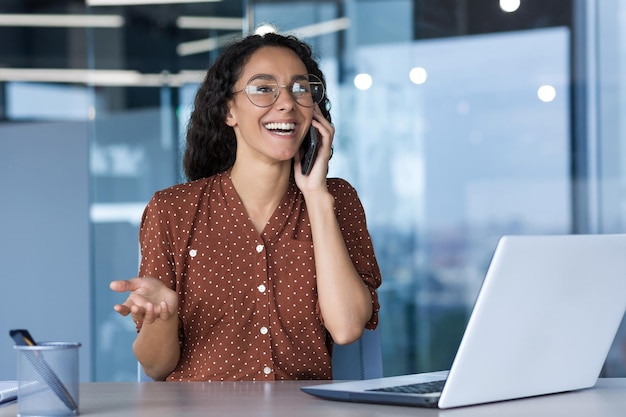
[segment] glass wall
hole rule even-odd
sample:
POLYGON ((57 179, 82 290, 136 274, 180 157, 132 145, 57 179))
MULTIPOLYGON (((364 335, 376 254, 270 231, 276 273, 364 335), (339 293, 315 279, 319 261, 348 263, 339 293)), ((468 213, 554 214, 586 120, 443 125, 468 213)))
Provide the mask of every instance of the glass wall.
POLYGON ((253 11, 255 23, 268 23, 281 30, 306 37, 323 57, 333 104, 333 120, 337 130, 330 174, 346 178, 357 188, 364 205, 385 282, 380 289, 384 368, 387 375, 449 368, 498 237, 505 234, 551 234, 572 232, 571 149, 571 56, 572 38, 571 5, 562 1, 564 12, 552 13, 548 4, 524 2, 518 13, 526 15, 521 21, 506 27, 502 21, 515 22, 515 17, 489 9, 493 2, 476 2, 486 10, 482 13, 442 6, 440 2, 376 1, 328 2, 315 15, 324 17, 327 27, 334 23, 336 31, 309 36, 314 32, 306 18, 313 14, 302 4, 294 13, 292 3, 255 1, 253 11), (493 24, 481 23, 487 13, 492 14, 493 24))
MULTIPOLYGON (((131 319, 118 316, 111 307, 125 298, 108 290, 108 281, 136 276, 138 263, 138 226, 144 206, 155 191, 184 180, 179 166, 186 125, 197 84, 222 47, 231 39, 266 25, 301 37, 312 45, 327 77, 336 134, 329 175, 343 177, 356 187, 365 209, 384 279, 380 292, 385 375, 443 369, 449 367, 498 238, 504 234, 623 233, 626 219, 626 138, 622 124, 625 119, 626 5, 618 0, 520 0, 518 9, 507 9, 516 2, 485 0, 443 2, 436 0, 225 1, 138 6, 85 6, 83 1, 68 0, 65 8, 16 6, 17 0, 0 6, 0 33, 17 39, 25 54, 18 57, 18 46, 0 44, 1 129, 5 124, 46 120, 89 122, 89 155, 91 248, 92 379, 96 381, 128 381, 136 379, 136 362, 130 349, 136 332, 131 319), (89 15, 110 19, 107 27, 92 24, 76 29, 8 27, 2 24, 3 13, 89 15), (25 77, 25 67, 43 69, 48 78, 25 77), (48 52, 56 43, 62 45, 64 60, 48 52), (49 43, 28 43, 39 32, 49 43), (87 72, 55 72, 50 69, 83 69, 87 72)), ((626 377, 626 324, 622 326, 605 366, 604 375, 626 377)))
MULTIPOLYGON (((603 1, 597 0, 586 5, 588 24, 592 29, 587 40, 588 53, 588 80, 595 80, 595 85, 588 84, 587 96, 589 109, 587 129, 589 133, 590 145, 586 153, 593 169, 587 177, 587 181, 593 185, 592 211, 595 215, 592 225, 598 233, 623 233, 626 229, 626 130, 624 125, 626 118, 626 5, 623 1, 615 0, 603 1)), ((606 361, 604 375, 621 377, 626 376, 626 317, 625 317, 606 361)))
POLYGON ((129 317, 121 317, 111 307, 126 298, 109 290, 108 283, 113 279, 126 279, 136 276, 139 262, 138 229, 144 207, 154 192, 184 180, 181 171, 180 158, 186 124, 197 87, 216 52, 233 36, 241 36, 244 25, 243 5, 240 1, 213 3, 92 7, 97 12, 115 13, 124 17, 126 24, 114 37, 92 28, 90 50, 91 62, 95 71, 123 71, 128 74, 128 83, 97 86, 93 93, 98 99, 94 117, 90 159, 90 173, 92 180, 93 267, 95 328, 94 376, 96 380, 109 381, 136 380, 137 366, 131 347, 136 334, 134 323, 129 317))

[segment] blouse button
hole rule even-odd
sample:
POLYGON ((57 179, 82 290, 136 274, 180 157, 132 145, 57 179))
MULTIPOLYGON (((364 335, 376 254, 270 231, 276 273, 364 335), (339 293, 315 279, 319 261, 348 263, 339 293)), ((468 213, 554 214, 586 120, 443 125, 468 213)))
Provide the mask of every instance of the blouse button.
POLYGON ((268 333, 268 328, 264 326, 260 328, 260 333, 264 335, 268 333))
POLYGON ((272 372, 271 368, 266 366, 263 370, 264 374, 268 375, 272 372))
POLYGON ((260 244, 256 246, 256 249, 257 253, 261 253, 263 251, 264 247, 264 246, 260 244))
POLYGON ((264 293, 266 290, 266 286, 262 284, 258 286, 258 291, 262 293, 264 293))

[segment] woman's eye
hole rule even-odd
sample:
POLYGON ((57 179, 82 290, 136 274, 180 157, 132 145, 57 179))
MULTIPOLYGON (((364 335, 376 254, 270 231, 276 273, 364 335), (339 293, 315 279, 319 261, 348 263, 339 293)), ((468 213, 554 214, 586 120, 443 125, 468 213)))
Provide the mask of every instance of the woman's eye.
POLYGON ((275 91, 275 87, 274 87, 270 85, 260 85, 255 87, 255 93, 260 94, 273 94, 275 91))
POLYGON ((299 83, 294 83, 293 87, 292 88, 293 93, 298 94, 304 94, 309 92, 310 90, 309 86, 305 84, 299 83))

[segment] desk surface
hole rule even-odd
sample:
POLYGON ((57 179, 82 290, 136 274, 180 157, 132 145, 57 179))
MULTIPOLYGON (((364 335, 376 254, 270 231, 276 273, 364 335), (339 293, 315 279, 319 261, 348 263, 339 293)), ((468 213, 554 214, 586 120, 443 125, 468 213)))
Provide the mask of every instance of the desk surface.
MULTIPOLYGON (((301 392, 299 388, 313 382, 200 382, 178 383, 155 382, 139 383, 84 383, 80 385, 80 415, 85 416, 145 417, 243 416, 351 417, 398 416, 483 417, 554 416, 583 417, 622 417, 626 408, 626 378, 613 379, 600 379, 595 388, 580 391, 484 405, 445 410, 426 409, 411 407, 365 404, 322 400, 301 392)), ((0 406, 0 417, 15 416, 17 411, 17 403, 0 406)))

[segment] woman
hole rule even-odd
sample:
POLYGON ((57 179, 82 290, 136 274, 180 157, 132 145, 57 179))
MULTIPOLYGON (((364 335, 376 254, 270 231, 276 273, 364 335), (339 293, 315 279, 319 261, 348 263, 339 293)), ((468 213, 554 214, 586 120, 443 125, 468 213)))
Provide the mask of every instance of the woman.
POLYGON ((230 46, 210 68, 198 92, 188 130, 184 166, 189 182, 156 193, 146 208, 140 230, 142 259, 138 278, 111 282, 111 290, 131 293, 115 310, 123 315, 131 314, 139 332, 132 348, 147 375, 156 380, 233 380, 332 379, 331 356, 333 343, 346 344, 357 340, 365 328, 376 328, 378 317, 377 289, 381 279, 361 205, 355 190, 344 180, 326 178, 334 134, 325 93, 325 80, 307 45, 293 37, 269 34, 250 36, 230 46), (320 146, 310 174, 302 174, 300 150, 311 126, 317 129, 320 146))

